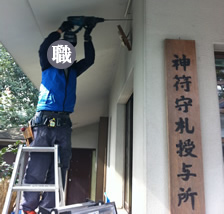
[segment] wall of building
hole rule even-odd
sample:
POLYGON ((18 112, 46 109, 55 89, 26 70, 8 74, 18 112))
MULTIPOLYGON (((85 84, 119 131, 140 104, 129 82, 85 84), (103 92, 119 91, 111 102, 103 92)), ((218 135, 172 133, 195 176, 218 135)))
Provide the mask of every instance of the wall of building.
MULTIPOLYGON (((143 1, 133 1, 133 15, 132 27, 133 31, 131 32, 133 40, 132 47, 132 51, 129 52, 125 47, 121 47, 116 75, 111 92, 110 99, 109 117, 110 121, 109 132, 110 130, 109 139, 109 147, 108 151, 109 155, 108 159, 107 180, 107 191, 110 199, 116 202, 117 207, 122 207, 124 202, 124 136, 125 104, 128 100, 133 92, 134 94, 134 120, 133 153, 133 181, 132 190, 133 204, 132 202, 133 213, 147 213, 146 207, 147 201, 146 192, 147 194, 146 165, 146 153, 145 144, 146 140, 145 129, 146 125, 144 105, 144 90, 145 82, 144 75, 145 77, 144 60, 144 22, 142 14, 143 14, 143 1)), ((129 30, 128 26, 123 26, 126 33, 128 34, 129 30)))
POLYGON ((125 120, 125 104, 128 99, 132 93, 133 83, 132 70, 125 67, 127 60, 127 50, 123 47, 121 50, 119 57, 121 60, 118 66, 110 99, 109 127, 108 144, 108 154, 107 183, 106 181, 107 187, 108 196, 111 200, 116 201, 117 207, 122 207, 123 203, 123 193, 124 189, 123 185, 124 167, 124 146, 125 140, 124 136, 125 120))
POLYGON ((98 123, 96 123, 86 126, 74 129, 72 132, 72 148, 80 148, 93 149, 97 149, 98 143, 98 123))
POLYGON ((116 163, 118 160, 122 164, 122 154, 117 152, 118 148, 123 149, 123 139, 118 126, 118 119, 122 113, 120 107, 122 94, 125 90, 129 77, 133 75, 134 109, 133 164, 133 214, 142 213, 149 213, 162 214, 169 213, 169 175, 168 170, 169 166, 168 153, 166 105, 166 88, 164 66, 164 39, 183 39, 196 41, 198 80, 200 106, 204 177, 206 213, 211 214, 215 213, 219 214, 223 213, 224 195, 223 161, 222 154, 220 120, 217 94, 216 91, 216 79, 214 57, 214 46, 215 44, 222 48, 224 43, 224 29, 222 25, 224 18, 223 10, 224 6, 224 2, 220 0, 208 1, 210 0, 198 1, 191 0, 187 1, 179 0, 162 1, 152 0, 132 1, 133 15, 133 50, 129 53, 122 50, 116 76, 111 93, 109 114, 110 118, 110 127, 108 169, 108 194, 120 205, 122 205, 122 191, 115 187, 118 183, 118 187, 122 187, 122 170, 118 168, 116 163))
MULTIPOLYGON (((165 129, 166 119, 164 72, 164 39, 187 39, 196 41, 197 67, 198 72, 201 121, 202 143, 204 170, 205 196, 206 206, 206 213, 223 213, 224 194, 223 177, 223 164, 221 143, 220 122, 218 102, 216 87, 216 79, 214 59, 214 43, 224 43, 223 30, 220 26, 224 18, 222 11, 224 7, 224 2, 220 0, 210 1, 186 1, 172 0, 168 2, 164 1, 159 1, 151 0, 146 2, 145 8, 146 8, 146 39, 145 43, 147 60, 146 61, 146 76, 147 82, 146 89, 148 120, 147 126, 149 131, 147 139, 148 143, 155 144, 159 143, 158 152, 163 152, 162 158, 167 156, 164 150, 166 139, 165 129), (163 138, 158 139, 158 135, 151 131, 153 127, 163 133, 163 138), (153 96, 153 91, 158 91, 157 96, 153 96), (154 111, 156 114, 149 114, 154 111)), ((160 157, 156 156, 152 160, 150 150, 148 162, 155 161, 160 161, 160 157)), ((148 171, 150 177, 152 172, 148 171)), ((148 206, 151 207, 151 202, 148 206)), ((150 187, 153 183, 149 184, 150 187)))

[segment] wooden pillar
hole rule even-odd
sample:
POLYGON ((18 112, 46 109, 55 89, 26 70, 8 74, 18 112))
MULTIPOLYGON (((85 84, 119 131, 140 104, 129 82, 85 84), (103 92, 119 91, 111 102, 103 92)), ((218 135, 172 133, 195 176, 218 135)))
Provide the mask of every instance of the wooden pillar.
POLYGON ((99 127, 98 144, 97 157, 97 165, 96 184, 96 201, 105 199, 104 198, 104 194, 106 187, 106 175, 107 157, 107 149, 108 131, 108 118, 106 117, 102 117, 100 118, 99 127))

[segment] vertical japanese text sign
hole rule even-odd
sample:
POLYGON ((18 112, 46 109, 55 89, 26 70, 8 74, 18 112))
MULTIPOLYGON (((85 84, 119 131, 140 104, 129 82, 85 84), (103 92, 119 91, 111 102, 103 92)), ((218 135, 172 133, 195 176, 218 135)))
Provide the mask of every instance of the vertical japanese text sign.
POLYGON ((195 42, 190 40, 165 40, 165 62, 167 81, 167 93, 168 115, 168 127, 169 149, 170 179, 170 205, 172 214, 191 214, 189 213, 205 214, 204 195, 203 167, 202 156, 201 139, 200 116, 197 73, 196 60, 195 42))

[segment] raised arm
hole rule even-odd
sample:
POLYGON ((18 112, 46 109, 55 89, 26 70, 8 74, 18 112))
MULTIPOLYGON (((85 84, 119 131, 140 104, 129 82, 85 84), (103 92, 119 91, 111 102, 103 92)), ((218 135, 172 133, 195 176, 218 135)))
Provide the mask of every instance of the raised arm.
POLYGON ((57 31, 55 31, 49 34, 48 36, 43 42, 40 46, 39 52, 40 62, 41 67, 42 71, 46 70, 47 68, 51 67, 51 65, 48 60, 47 57, 47 52, 50 45, 54 42, 60 39, 61 35, 61 33, 67 30, 69 30, 74 27, 73 26, 71 22, 67 21, 66 21, 62 23, 62 24, 57 31))
POLYGON ((86 71, 89 67, 93 65, 95 60, 95 50, 92 41, 92 36, 91 38, 90 34, 92 30, 92 29, 90 30, 87 28, 84 35, 84 46, 85 58, 76 63, 74 63, 72 67, 74 67, 75 68, 77 72, 77 76, 81 75, 84 71, 86 71))

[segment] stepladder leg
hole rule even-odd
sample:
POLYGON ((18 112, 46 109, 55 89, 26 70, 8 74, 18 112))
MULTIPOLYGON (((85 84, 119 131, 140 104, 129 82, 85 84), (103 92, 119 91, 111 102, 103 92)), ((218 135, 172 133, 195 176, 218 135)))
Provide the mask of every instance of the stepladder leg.
POLYGON ((55 177, 55 185, 56 189, 55 194, 55 206, 58 207, 63 206, 65 205, 64 194, 62 180, 62 176, 60 164, 60 156, 58 150, 58 145, 55 145, 54 161, 55 177))
POLYGON ((20 145, 18 150, 15 162, 13 171, 11 177, 9 185, 7 194, 5 200, 4 206, 3 209, 2 214, 8 214, 8 211, 11 200, 12 193, 14 184, 15 184, 16 180, 19 167, 20 163, 21 156, 22 152, 22 145, 20 145))
MULTIPOLYGON (((59 180, 59 184, 60 198, 60 206, 65 206, 65 198, 63 189, 62 178, 61 167, 59 167, 58 168, 59 180)), ((60 156, 59 158, 59 166, 60 166, 60 156)))
POLYGON ((59 159, 58 154, 59 156, 58 149, 58 145, 55 145, 54 158, 54 164, 55 180, 55 206, 58 207, 59 207, 60 202, 59 193, 59 174, 58 165, 59 161, 58 161, 59 159))
MULTIPOLYGON (((24 169, 25 153, 22 153, 21 156, 20 167, 19 174, 18 185, 21 185, 22 184, 24 169)), ((22 191, 17 191, 16 205, 15 214, 18 214, 19 213, 20 203, 22 191)))

